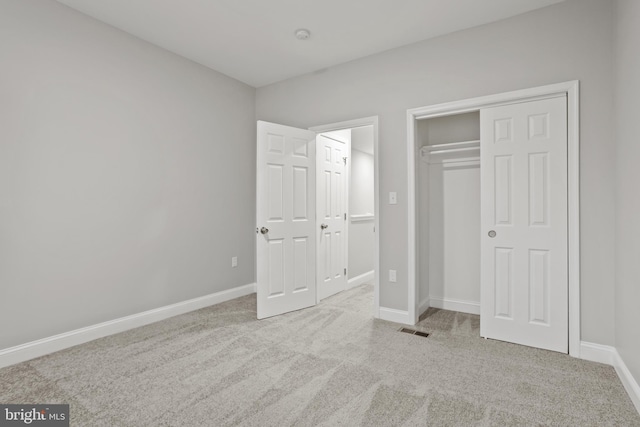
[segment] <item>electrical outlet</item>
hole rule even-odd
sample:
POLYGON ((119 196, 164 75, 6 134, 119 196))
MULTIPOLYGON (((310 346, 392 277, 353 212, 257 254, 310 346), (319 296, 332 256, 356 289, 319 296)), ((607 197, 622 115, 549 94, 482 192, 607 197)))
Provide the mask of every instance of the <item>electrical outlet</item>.
POLYGON ((233 258, 232 256, 231 262, 231 266, 233 267, 237 267, 238 263, 238 259, 235 255, 233 258))
POLYGON ((396 270, 389 270, 389 282, 395 283, 396 281, 396 270))

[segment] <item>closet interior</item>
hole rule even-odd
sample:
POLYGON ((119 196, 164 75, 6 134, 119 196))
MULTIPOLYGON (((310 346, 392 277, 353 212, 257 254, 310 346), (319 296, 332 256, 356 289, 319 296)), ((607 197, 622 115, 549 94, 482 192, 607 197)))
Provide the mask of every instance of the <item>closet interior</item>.
POLYGON ((419 152, 416 157, 418 177, 416 184, 416 199, 418 239, 418 276, 420 312, 424 312, 429 307, 433 307, 475 314, 480 314, 480 223, 481 219, 480 176, 480 111, 466 113, 420 120, 416 129, 419 152))

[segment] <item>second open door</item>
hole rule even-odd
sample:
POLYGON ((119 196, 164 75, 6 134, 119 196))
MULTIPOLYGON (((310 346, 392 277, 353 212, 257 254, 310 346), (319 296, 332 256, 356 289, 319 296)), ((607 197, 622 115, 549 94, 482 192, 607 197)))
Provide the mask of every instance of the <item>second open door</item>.
POLYGON ((318 292, 318 301, 345 290, 347 285, 347 258, 348 174, 347 164, 350 156, 350 146, 351 130, 318 134, 317 140, 317 168, 318 172, 317 193, 317 209, 318 251, 318 272, 317 276, 318 292))

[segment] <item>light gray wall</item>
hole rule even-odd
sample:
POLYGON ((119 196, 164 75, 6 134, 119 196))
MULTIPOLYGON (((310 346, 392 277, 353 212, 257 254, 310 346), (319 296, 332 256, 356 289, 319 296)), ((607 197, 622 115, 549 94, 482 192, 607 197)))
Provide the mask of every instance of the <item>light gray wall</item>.
POLYGON ((476 111, 467 113, 428 119, 419 120, 417 124, 417 141, 419 146, 441 144, 445 143, 473 141, 480 139, 480 115, 479 111, 476 111))
MULTIPOLYGON (((358 141, 359 135, 354 129, 352 133, 351 168, 351 176, 349 198, 349 215, 355 215, 374 214, 374 156, 359 150, 353 149, 354 141, 358 141)), ((361 222, 350 222, 349 226, 348 245, 348 277, 352 278, 374 270, 374 219, 361 222)))
POLYGON ((402 310, 407 310, 407 180, 406 109, 577 79, 581 81, 581 272, 582 340, 613 345, 614 329, 614 295, 612 281, 614 274, 614 173, 615 155, 612 138, 612 3, 608 0, 569 0, 563 3, 505 20, 407 46, 257 89, 256 112, 259 119, 306 128, 312 126, 375 115, 380 118, 379 151, 381 212, 380 218, 381 262, 380 301, 382 306, 402 310), (386 202, 390 191, 398 191, 398 204, 389 206, 386 202), (397 269, 397 283, 388 283, 388 269, 397 269))
MULTIPOLYGON (((350 167, 351 167, 351 187, 349 195, 349 204, 350 214, 370 214, 374 213, 374 155, 353 148, 354 145, 360 145, 361 134, 354 129, 352 132, 352 147, 350 167)), ((371 132, 371 139, 373 135, 371 132)))
POLYGON ((0 349, 131 314, 254 282, 255 152, 255 89, 128 35, 50 0, 0 0, 0 253, 0 349), (239 268, 231 269, 231 258, 239 256, 239 268))
POLYGON ((422 267, 420 271, 428 271, 429 297, 480 303, 480 231, 481 195, 479 158, 477 163, 452 166, 447 167, 441 163, 428 165, 429 173, 429 204, 428 221, 429 231, 428 268, 422 267))
POLYGON ((640 169, 637 164, 640 159, 640 127, 637 122, 640 109, 640 3, 636 0, 617 0, 616 5, 615 23, 616 27, 615 46, 616 50, 615 103, 617 141, 616 218, 616 294, 615 317, 616 347, 622 358, 636 380, 640 383, 640 249, 640 192, 637 187, 640 182, 640 169))
POLYGON ((351 129, 352 137, 351 145, 352 143, 352 149, 358 150, 374 155, 374 129, 372 125, 365 125, 367 126, 362 126, 351 129))

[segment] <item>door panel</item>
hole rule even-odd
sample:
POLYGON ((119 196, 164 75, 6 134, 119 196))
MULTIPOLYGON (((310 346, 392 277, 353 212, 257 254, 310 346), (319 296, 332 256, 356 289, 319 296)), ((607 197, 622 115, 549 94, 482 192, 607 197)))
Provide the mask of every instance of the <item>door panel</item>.
POLYGON ((495 220, 495 224, 506 225, 512 225, 513 198, 512 189, 513 184, 512 163, 512 155, 502 156, 496 156, 494 160, 495 192, 495 206, 494 210, 495 220))
POLYGON ((269 276, 268 287, 268 297, 284 295, 285 290, 284 277, 284 244, 283 239, 272 239, 267 242, 268 248, 268 272, 269 276))
POLYGON ((315 305, 316 299, 316 248, 315 220, 316 196, 315 132, 259 121, 257 137, 257 314, 260 319, 315 305), (265 233, 259 231, 264 227, 265 233))
POLYGON ((548 221, 549 216, 550 188, 548 161, 549 157, 549 153, 534 153, 529 155, 529 224, 533 227, 537 226, 546 227, 550 225, 548 221))
POLYGON ((513 304, 512 300, 513 292, 513 248, 507 248, 495 247, 495 289, 494 293, 495 299, 495 307, 494 316, 500 318, 513 320, 513 304))
POLYGON ((345 271, 347 263, 346 254, 347 179, 347 168, 345 159, 350 151, 350 133, 339 132, 328 135, 324 134, 318 135, 317 158, 317 166, 323 178, 319 180, 317 190, 318 207, 318 222, 317 226, 319 242, 318 267, 318 299, 322 299, 346 289, 347 281, 345 271))
POLYGON ((319 266, 321 273, 322 283, 329 282, 331 281, 332 261, 333 261, 332 254, 333 245, 332 244, 332 237, 333 233, 327 231, 321 233, 320 252, 323 262, 319 266))
POLYGON ((530 298, 529 321, 544 325, 549 325, 549 308, 550 302, 548 301, 549 293, 549 250, 529 250, 529 272, 530 276, 529 281, 530 298))
POLYGON ((294 250, 294 292, 303 291, 308 290, 309 286, 308 280, 309 274, 307 262, 309 246, 307 237, 301 237, 299 238, 294 238, 293 244, 294 250))
POLYGON ((332 266, 333 278, 338 280, 343 277, 344 263, 342 257, 342 249, 344 244, 341 231, 334 231, 333 234, 332 246, 333 245, 332 251, 333 257, 332 266))
POLYGON ((567 353, 568 349, 567 178, 567 129, 566 96, 490 108, 481 110, 481 189, 482 209, 481 336, 567 353))

